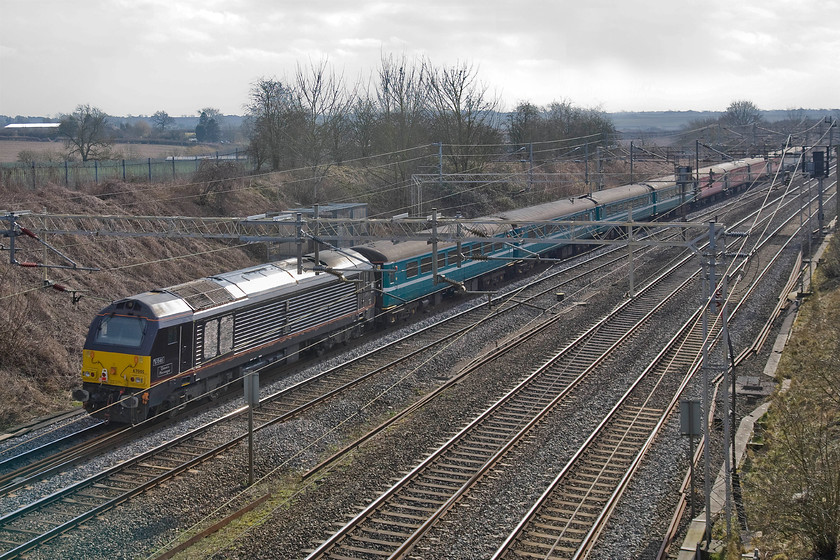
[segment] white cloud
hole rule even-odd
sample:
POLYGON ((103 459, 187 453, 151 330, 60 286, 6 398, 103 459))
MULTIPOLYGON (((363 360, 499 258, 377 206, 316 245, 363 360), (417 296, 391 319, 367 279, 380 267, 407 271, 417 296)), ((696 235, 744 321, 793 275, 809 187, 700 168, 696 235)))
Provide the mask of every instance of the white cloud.
POLYGON ((522 99, 541 104, 564 98, 584 107, 603 103, 605 109, 722 109, 735 97, 787 106, 813 104, 836 107, 840 78, 831 68, 831 56, 840 51, 840 2, 806 3, 795 0, 709 0, 703 5, 665 0, 571 2, 564 0, 523 5, 495 0, 428 0, 424 2, 360 0, 351 5, 335 0, 308 0, 302 3, 245 0, 0 0, 0 52, 4 74, 21 78, 3 81, 0 114, 51 114, 72 109, 73 103, 109 99, 111 113, 152 113, 162 107, 174 115, 208 104, 195 97, 212 94, 229 105, 222 111, 240 112, 251 82, 259 76, 292 74, 296 64, 327 59, 345 76, 368 76, 378 68, 381 54, 429 57, 434 64, 445 65, 461 61, 475 65, 481 82, 503 95, 508 106, 522 99), (132 88, 113 78, 120 72, 132 72, 132 88))
POLYGON ((9 58, 17 55, 19 51, 17 48, 8 46, 0 43, 0 58, 9 58))
POLYGON ((749 47, 754 47, 767 49, 774 46, 780 42, 779 39, 767 33, 734 29, 725 33, 725 37, 742 45, 749 47))
POLYGON ((372 38, 347 38, 338 40, 338 44, 350 48, 364 48, 362 49, 378 48, 382 45, 382 41, 380 39, 372 38))
POLYGON ((243 48, 229 47, 223 51, 215 52, 189 51, 187 58, 190 62, 205 64, 224 63, 235 63, 259 61, 266 62, 275 62, 290 58, 288 54, 259 48, 243 48))

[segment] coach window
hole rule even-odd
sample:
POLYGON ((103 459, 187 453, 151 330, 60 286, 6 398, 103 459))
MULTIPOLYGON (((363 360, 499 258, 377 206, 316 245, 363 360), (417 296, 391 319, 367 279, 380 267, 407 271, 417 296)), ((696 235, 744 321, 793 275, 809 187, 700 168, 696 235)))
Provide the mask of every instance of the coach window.
POLYGON ((451 250, 447 253, 447 257, 449 265, 452 266, 456 265, 459 262, 457 249, 453 250, 451 250))
POLYGON ((429 255, 429 257, 422 257, 420 264, 420 274, 427 274, 431 272, 432 268, 432 259, 429 255))
POLYGON ((438 269, 443 269, 446 265, 446 256, 445 252, 438 252, 437 257, 437 263, 438 269))
POLYGON ((406 277, 409 278, 414 277, 418 275, 418 265, 417 261, 412 261, 407 263, 406 268, 406 277))
POLYGON ((474 244, 472 248, 472 258, 475 259, 481 256, 482 253, 480 244, 474 244))

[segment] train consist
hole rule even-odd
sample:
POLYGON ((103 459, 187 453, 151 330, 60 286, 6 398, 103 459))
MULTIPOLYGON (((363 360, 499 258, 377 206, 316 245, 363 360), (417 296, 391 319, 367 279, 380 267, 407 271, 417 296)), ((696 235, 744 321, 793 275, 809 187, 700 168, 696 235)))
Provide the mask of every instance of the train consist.
MULTIPOLYGON (((520 273, 528 266, 522 259, 533 255, 566 257, 575 249, 560 236, 547 238, 533 223, 558 220, 609 221, 644 220, 667 214, 682 204, 691 205, 715 199, 773 173, 774 162, 754 158, 701 169, 699 182, 690 182, 687 189, 671 176, 498 214, 492 218, 523 224, 516 229, 518 240, 508 239, 511 226, 502 227, 485 241, 438 245, 436 253, 427 242, 413 241, 396 244, 384 240, 340 251, 320 251, 318 263, 310 254, 300 275, 294 258, 205 278, 115 301, 100 312, 91 323, 83 352, 82 387, 72 394, 90 413, 113 422, 135 423, 157 414, 177 410, 189 400, 203 396, 213 397, 221 387, 250 371, 276 361, 292 362, 305 349, 320 350, 363 334, 378 318, 390 322, 454 291, 488 289, 506 276, 520 273)), ((591 228, 582 235, 592 235, 597 228, 591 228)))

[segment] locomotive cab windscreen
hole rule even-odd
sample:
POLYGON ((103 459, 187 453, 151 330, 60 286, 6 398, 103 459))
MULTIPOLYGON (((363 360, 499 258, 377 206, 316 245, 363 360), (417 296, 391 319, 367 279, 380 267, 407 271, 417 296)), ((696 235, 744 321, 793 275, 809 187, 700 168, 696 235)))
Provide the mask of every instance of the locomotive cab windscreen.
POLYGON ((92 344, 98 346, 115 346, 139 349, 143 343, 147 320, 140 317, 130 317, 114 315, 109 315, 100 318, 99 323, 92 331, 92 344))

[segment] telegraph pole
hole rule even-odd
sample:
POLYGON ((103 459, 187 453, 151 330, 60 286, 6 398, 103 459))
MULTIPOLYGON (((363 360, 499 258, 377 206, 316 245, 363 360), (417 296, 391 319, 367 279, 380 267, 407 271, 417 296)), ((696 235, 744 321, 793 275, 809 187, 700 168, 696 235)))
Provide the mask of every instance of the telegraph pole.
POLYGON ((438 185, 442 192, 443 182, 443 146, 442 142, 437 142, 438 150, 438 185))
POLYGON ((590 185, 589 176, 589 143, 588 140, 585 144, 585 185, 590 196, 592 193, 590 185))
POLYGON ((601 145, 596 147, 597 166, 598 182, 597 187, 598 192, 603 189, 603 163, 601 153, 601 145))
POLYGON ((530 191, 533 187, 533 172, 534 164, 533 147, 533 143, 529 143, 529 161, 528 184, 528 190, 530 191))
POLYGON ((706 301, 702 318, 703 339, 702 354, 702 377, 703 391, 702 400, 704 439, 704 447, 703 451, 704 461, 705 526, 705 539, 707 543, 711 537, 711 501, 710 426, 710 361, 709 314, 712 303, 715 298, 716 286, 716 262, 715 221, 709 221, 709 259, 707 263, 707 274, 705 280, 706 288, 705 293, 706 301))
POLYGON ((732 466, 730 454, 730 416, 734 411, 734 406, 730 411, 729 388, 729 375, 734 376, 734 371, 730 372, 728 319, 727 312, 727 278, 725 273, 721 279, 720 293, 715 292, 717 308, 719 311, 722 329, 722 341, 724 359, 723 364, 722 402, 724 403, 723 423, 724 441, 724 461, 725 501, 726 530, 727 538, 731 536, 732 497, 731 472, 732 466))

